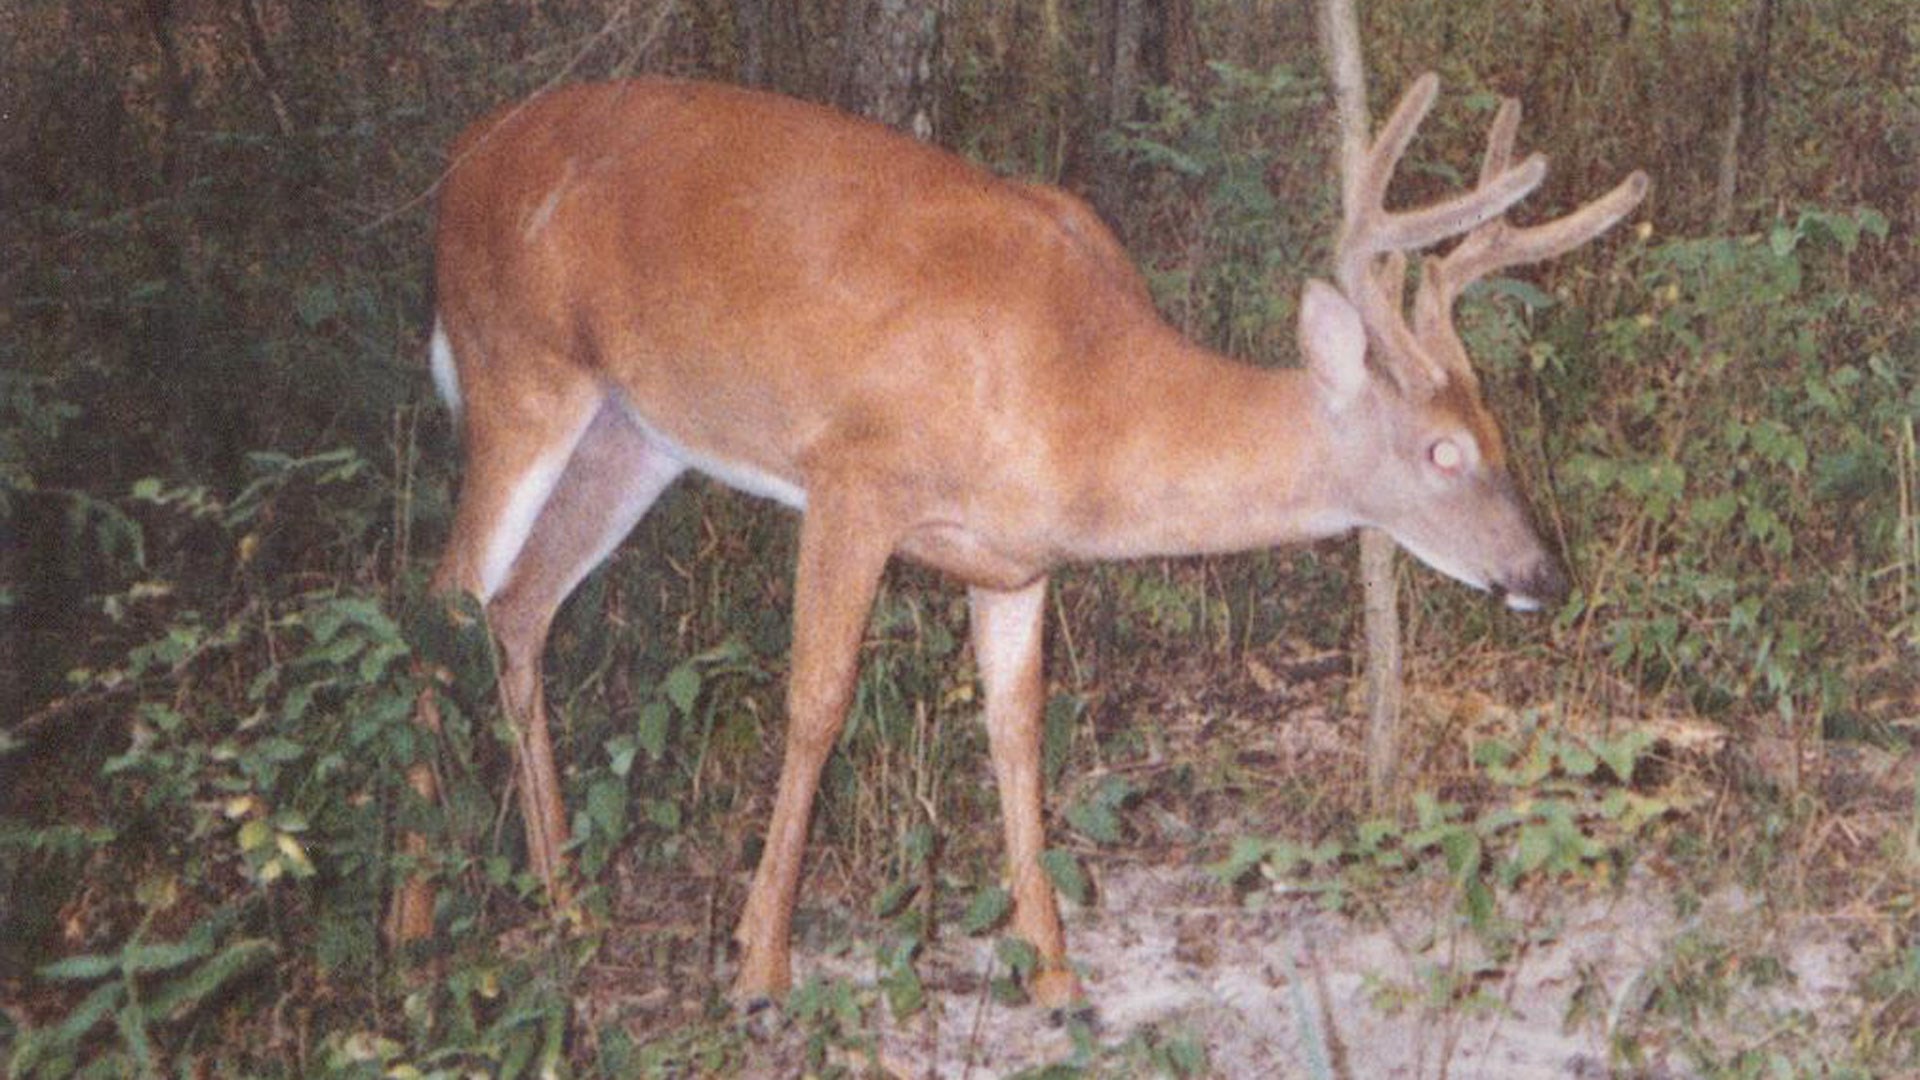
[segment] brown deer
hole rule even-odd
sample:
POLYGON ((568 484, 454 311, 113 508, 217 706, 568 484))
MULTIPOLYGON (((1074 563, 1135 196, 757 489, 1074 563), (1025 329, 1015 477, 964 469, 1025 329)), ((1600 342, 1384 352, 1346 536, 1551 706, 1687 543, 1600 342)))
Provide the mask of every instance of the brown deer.
MULTIPOLYGON (((517 783, 532 865, 556 903, 565 898, 567 832, 541 691, 541 655, 556 606, 627 534, 674 478, 689 468, 800 510, 786 744, 766 845, 738 924, 737 1001, 778 997, 789 987, 789 929, 819 772, 842 727, 876 588, 890 558, 903 555, 965 583, 1008 852, 1013 931, 1038 950, 1033 998, 1052 1007, 1079 997, 1042 855, 1041 727, 1044 595, 1049 571, 1070 562, 1263 549, 1378 526, 1432 567, 1525 609, 1554 601, 1564 583, 1504 465, 1501 430, 1483 403, 1449 313, 1461 287, 1499 267, 1549 257, 1591 239, 1633 209, 1648 185, 1637 172, 1600 201, 1554 223, 1511 231, 1498 218, 1544 178, 1542 160, 1509 161, 1517 110, 1502 109, 1477 188, 1426 209, 1384 210, 1388 180, 1437 90, 1431 75, 1413 84, 1379 137, 1345 162, 1345 215, 1336 285, 1307 281, 1298 308, 1299 369, 1261 370, 1186 341, 1161 320, 1121 246, 1087 206, 1060 189, 999 178, 953 155, 824 107, 728 86, 655 79, 557 89, 480 121, 459 142, 439 202, 433 372, 460 425, 466 468, 452 533, 433 583, 482 600, 503 661, 502 695, 517 731, 517 783), (1453 254, 1423 267, 1409 323, 1399 301, 1405 254, 1459 235, 1453 254)), ((397 895, 390 928, 403 939, 431 931, 431 891, 417 879, 397 895)))

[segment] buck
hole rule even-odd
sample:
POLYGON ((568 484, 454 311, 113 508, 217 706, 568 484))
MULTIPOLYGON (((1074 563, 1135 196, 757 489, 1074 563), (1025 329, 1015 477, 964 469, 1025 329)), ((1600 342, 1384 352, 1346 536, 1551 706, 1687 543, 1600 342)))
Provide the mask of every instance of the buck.
MULTIPOLYGON (((1553 602, 1564 583, 1505 467, 1501 430, 1483 402, 1450 313, 1461 288, 1497 269, 1551 257, 1587 241, 1626 215, 1647 188, 1640 173, 1567 218, 1517 230, 1499 219, 1545 176, 1542 159, 1510 160, 1518 108, 1501 108, 1476 187, 1423 210, 1384 210, 1388 181, 1437 91, 1432 75, 1414 82, 1376 140, 1345 161, 1337 282, 1307 281, 1297 307, 1301 367, 1266 371, 1183 340, 1159 318, 1123 248, 1084 203, 1056 187, 1011 181, 877 125, 797 100, 720 85, 650 79, 551 91, 479 122, 459 141, 440 197, 432 373, 458 418, 466 465, 452 532, 433 584, 478 597, 500 649, 502 697, 515 727, 517 788, 531 865, 556 903, 566 897, 568 833, 541 690, 542 651, 555 609, 685 469, 801 510, 784 755, 764 850, 738 923, 737 1001, 776 999, 790 986, 789 930, 820 771, 841 730, 876 589, 894 555, 933 567, 964 584, 1004 827, 1014 932, 1038 950, 1032 997, 1051 1007, 1079 997, 1042 855, 1041 722, 1044 597, 1049 573, 1066 563, 1261 549, 1377 526, 1430 566, 1523 609, 1553 602), (1448 256, 1422 264, 1410 320, 1402 308, 1406 253, 1463 236, 1448 256)), ((431 931, 431 891, 417 879, 397 891, 390 930, 404 939, 431 931)))

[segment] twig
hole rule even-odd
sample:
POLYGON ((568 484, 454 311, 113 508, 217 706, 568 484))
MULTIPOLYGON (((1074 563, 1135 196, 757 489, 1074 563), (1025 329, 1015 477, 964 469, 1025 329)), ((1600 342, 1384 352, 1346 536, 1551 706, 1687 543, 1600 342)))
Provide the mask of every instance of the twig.
MULTIPOLYGON (((635 0, 626 0, 557 71, 543 82, 536 91, 521 100, 504 113, 495 124, 469 143, 450 161, 427 187, 359 228, 356 233, 363 236, 381 229, 433 197, 455 169, 487 143, 491 135, 517 116, 534 101, 568 79, 576 67, 624 22, 634 6, 635 0)), ((657 10, 653 24, 642 39, 642 50, 660 35, 678 0, 665 0, 657 10)))
MULTIPOLYGON (((55 721, 134 693, 144 685, 145 680, 137 677, 127 677, 121 682, 112 685, 83 690, 51 702, 0 733, 25 743, 38 736, 43 729, 55 721)), ((201 658, 216 647, 231 644, 233 640, 214 633, 196 646, 167 670, 165 680, 177 680, 201 658)), ((259 606, 257 601, 250 601, 227 625, 237 625, 251 618, 259 606)))

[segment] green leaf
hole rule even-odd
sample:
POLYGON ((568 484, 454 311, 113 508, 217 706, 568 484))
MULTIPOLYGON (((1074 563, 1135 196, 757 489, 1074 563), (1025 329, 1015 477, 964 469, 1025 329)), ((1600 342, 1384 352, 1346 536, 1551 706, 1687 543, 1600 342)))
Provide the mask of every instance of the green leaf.
POLYGON ((1009 891, 997 885, 979 890, 969 903, 960 924, 963 933, 971 935, 982 933, 998 925, 1006 918, 1012 907, 1012 897, 1009 891))
POLYGON ((237 833, 237 842, 242 852, 255 852, 268 846, 273 842, 274 833, 270 824, 263 819, 255 818, 246 821, 241 825, 237 833))
POLYGON ((1132 784, 1124 777, 1110 773, 1101 779, 1092 792, 1068 807, 1065 815, 1070 825, 1087 837, 1101 843, 1118 843, 1122 838, 1121 825, 1117 811, 1134 793, 1132 784))
POLYGON ((148 1005, 154 1014, 177 1020, 215 994, 228 983, 264 964, 277 954, 273 942, 262 937, 233 942, 188 974, 163 985, 149 998, 148 1005))
POLYGON ((663 683, 662 690, 683 717, 691 718, 693 709, 701 689, 702 679, 698 669, 690 663, 683 663, 670 671, 663 683))
POLYGON ((1771 252, 1778 258, 1785 258, 1793 253, 1800 240, 1800 234, 1797 229, 1784 223, 1774 225, 1770 231, 1768 241, 1771 252))
POLYGON ((121 1040, 139 1067, 138 1072, 142 1075, 156 1075, 153 1062, 153 1051, 147 1030, 147 1016, 145 1008, 136 1003, 117 1011, 115 1015, 116 1027, 120 1030, 121 1040))
POLYGON ((614 775, 624 779, 629 775, 633 761, 640 749, 639 739, 634 735, 624 734, 609 739, 604 745, 610 761, 610 768, 614 775))
POLYGON ((1032 944, 1022 939, 1004 936, 996 940, 995 951, 998 958, 1017 977, 1023 978, 1037 969, 1039 962, 1039 954, 1032 944))
POLYGON ((1205 1043, 1199 1038, 1189 1035, 1175 1035, 1163 1047, 1168 1065, 1176 1076, 1193 1077, 1209 1075, 1210 1059, 1205 1043))
POLYGON ((85 981, 99 978, 118 972, 121 966, 121 956, 90 954, 65 958, 39 968, 36 973, 40 978, 57 981, 85 981))
POLYGON ((1494 897, 1491 889, 1483 878, 1475 877, 1464 883, 1462 890, 1462 901, 1470 923, 1476 932, 1485 936, 1493 926, 1496 909, 1494 897))
POLYGON ((649 799, 645 805, 645 814, 648 821, 657 827, 670 832, 678 831, 682 822, 681 810, 678 803, 667 799, 649 799))
POLYGON ((68 1014, 56 1030, 54 1042, 61 1047, 73 1047, 90 1032, 107 1015, 121 1006, 126 990, 125 984, 117 980, 100 985, 68 1014))
POLYGON ((618 777, 602 775, 589 786, 586 803, 587 812, 597 829, 608 837, 619 838, 626 833, 626 810, 629 796, 625 785, 618 777))
POLYGON ((648 701, 639 711, 634 735, 640 747, 645 750, 651 762, 657 763, 665 756, 671 721, 671 713, 665 702, 648 701))
POLYGON ((130 974, 152 973, 171 969, 205 956, 213 949, 210 935, 197 932, 178 942, 163 942, 150 945, 136 944, 127 946, 123 952, 123 968, 130 974))
POLYGON ((1510 278, 1496 278, 1485 282, 1477 287, 1498 295, 1510 297, 1531 311, 1542 311, 1555 305, 1554 298, 1530 283, 1510 278))
POLYGON ((1253 869, 1266 861, 1274 845, 1265 838, 1238 836, 1231 841, 1228 854, 1219 862, 1207 867, 1209 874, 1222 884, 1233 885, 1253 869))
POLYGON ((1568 742, 1559 748, 1558 755, 1562 766, 1568 775, 1583 779, 1591 776, 1598 769, 1599 759, 1589 749, 1575 742, 1568 742))
POLYGON ((1091 900, 1091 888, 1077 859, 1072 853, 1059 849, 1049 849, 1041 853, 1040 861, 1049 878, 1062 895, 1078 905, 1085 906, 1091 900))
POLYGON ((1357 831, 1357 839, 1364 850, 1372 850, 1381 846, 1384 842, 1397 836, 1401 830, 1396 822, 1382 819, 1372 819, 1361 823, 1357 831))
POLYGON ((1620 782, 1626 783, 1630 782, 1640 756, 1655 740, 1651 734, 1643 731, 1630 731, 1610 740, 1604 740, 1593 749, 1620 782))
POLYGON ((1103 844, 1117 844, 1122 838, 1119 819, 1111 806, 1101 801, 1089 800, 1075 803, 1068 807, 1065 816, 1068 822, 1074 829, 1090 839, 1103 844))
POLYGON ((1513 868, 1515 880, 1542 867, 1553 856, 1555 848, 1554 838, 1550 826, 1539 823, 1531 823, 1521 828, 1513 859, 1513 868))
POLYGON ((1508 765, 1517 754, 1516 749, 1510 744, 1501 739, 1493 738, 1474 744, 1470 753, 1471 763, 1483 768, 1508 765))
MULTIPOLYGON (((904 910, 910 901, 918 892, 918 883, 907 879, 896 879, 885 886, 876 897, 873 903, 874 917, 881 919, 890 919, 904 910)), ((963 931, 969 933, 975 932, 965 928, 965 922, 963 918, 963 931)))
POLYGON ((879 980, 892 1015, 897 1020, 913 1016, 924 1007, 926 997, 923 983, 911 962, 913 950, 909 948, 902 948, 879 980))
POLYGON ((925 867, 932 856, 936 847, 938 837, 934 828, 929 823, 921 822, 910 827, 903 835, 900 842, 900 853, 904 866, 915 870, 925 867))
POLYGON ((1440 845, 1450 874, 1456 881, 1465 882, 1478 876, 1482 850, 1480 838, 1466 827, 1455 827, 1445 832, 1440 839, 1440 845))

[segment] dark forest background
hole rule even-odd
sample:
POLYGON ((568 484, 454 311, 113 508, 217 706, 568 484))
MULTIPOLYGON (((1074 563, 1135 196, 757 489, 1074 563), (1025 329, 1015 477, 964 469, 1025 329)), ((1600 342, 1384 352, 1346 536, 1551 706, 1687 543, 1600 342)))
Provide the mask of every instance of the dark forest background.
MULTIPOLYGON (((608 1069, 610 1038, 567 1019, 584 951, 474 961, 461 943, 533 923, 484 675, 461 679, 444 745, 423 746, 409 723, 425 577, 450 514, 457 448, 425 375, 432 193, 454 134, 494 106, 566 81, 661 73, 762 85, 895 122, 1005 174, 1056 182, 1088 197, 1134 253, 1171 324, 1257 364, 1288 364, 1298 282, 1326 270, 1334 226, 1330 115, 1307 2, 1267 0, 0 0, 0 1055, 14 1075, 286 1075, 395 1066, 608 1069), (444 949, 434 977, 383 951, 375 932, 399 822, 441 837, 444 949), (401 772, 431 753, 451 781, 447 807, 410 806, 401 772), (504 999, 481 991, 502 970, 534 970, 504 999)), ((1907 0, 1411 0, 1361 5, 1376 117, 1419 71, 1440 71, 1444 92, 1392 195, 1412 203, 1469 178, 1498 94, 1525 101, 1521 143, 1548 153, 1554 172, 1522 214, 1549 217, 1646 168, 1654 193, 1633 219, 1590 249, 1471 294, 1460 316, 1520 472, 1579 584, 1563 611, 1521 620, 1419 569, 1401 571, 1417 712, 1438 726, 1467 693, 1527 708, 1528 723, 1609 740, 1658 718, 1710 733, 1711 752, 1682 766, 1712 797, 1622 841, 1622 861, 1658 850, 1691 874, 1794 883, 1793 904, 1866 912, 1877 936, 1850 1068, 1920 1068, 1920 951, 1920 794, 1911 775, 1920 687, 1920 9, 1907 0)), ((551 668, 582 868, 591 881, 622 860, 707 876, 730 923, 775 764, 792 520, 699 481, 666 503, 564 613, 551 668)), ((1350 670, 1357 625, 1348 546, 1083 571, 1068 575, 1054 605, 1050 766, 1067 826, 1092 844, 1154 839, 1124 808, 1220 792, 1073 786, 1075 770, 1127 759, 1153 740, 1126 703, 1162 683, 1226 685, 1283 657, 1350 670)), ((930 798, 955 822, 993 813, 979 786, 928 778, 979 765, 955 591, 903 571, 877 614, 860 701, 814 833, 840 880, 882 888, 926 856, 930 798)), ((1347 835, 1366 813, 1358 764, 1307 799, 1301 837, 1347 835)), ((993 830, 946 838, 948 861, 991 879, 993 830)), ((1444 751, 1427 749, 1409 784, 1445 787, 1444 751)))

